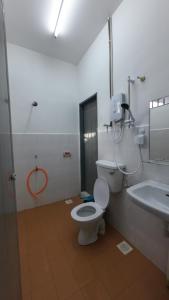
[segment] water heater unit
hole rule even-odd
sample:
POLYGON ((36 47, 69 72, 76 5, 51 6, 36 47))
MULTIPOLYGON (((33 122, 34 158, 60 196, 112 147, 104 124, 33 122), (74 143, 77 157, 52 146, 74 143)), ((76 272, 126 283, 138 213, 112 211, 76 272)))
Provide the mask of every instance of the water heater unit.
POLYGON ((124 111, 121 106, 121 104, 125 103, 126 101, 125 94, 119 94, 112 97, 112 121, 114 122, 118 122, 122 120, 123 118, 124 120, 124 111))

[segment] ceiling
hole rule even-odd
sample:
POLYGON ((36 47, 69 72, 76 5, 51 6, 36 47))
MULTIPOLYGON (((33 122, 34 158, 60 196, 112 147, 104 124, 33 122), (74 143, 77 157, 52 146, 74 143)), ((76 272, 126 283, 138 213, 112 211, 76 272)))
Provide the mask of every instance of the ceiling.
POLYGON ((77 64, 103 27, 106 22, 107 17, 111 15, 122 1, 123 0, 66 0, 69 6, 71 2, 71 8, 67 17, 67 23, 65 27, 65 31, 56 40, 53 35, 55 20, 55 13, 56 5, 58 0, 4 0, 7 35, 7 41, 28 48, 70 63, 77 64))

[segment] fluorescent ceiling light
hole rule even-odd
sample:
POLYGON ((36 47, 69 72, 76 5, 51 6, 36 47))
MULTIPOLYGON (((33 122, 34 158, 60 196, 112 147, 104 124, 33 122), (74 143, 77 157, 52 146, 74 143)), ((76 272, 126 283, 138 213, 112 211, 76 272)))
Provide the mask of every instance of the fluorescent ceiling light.
POLYGON ((64 0, 60 0, 60 3, 58 7, 58 12, 56 16, 56 23, 54 33, 55 38, 58 37, 58 36, 60 32, 60 28, 61 30, 60 25, 60 21, 59 23, 60 19, 62 10, 64 2, 64 0))
POLYGON ((50 15, 49 20, 48 29, 49 27, 49 32, 56 37, 60 36, 58 35, 63 35, 67 34, 70 29, 71 25, 72 24, 73 24, 72 20, 74 19, 74 14, 75 14, 77 10, 75 8, 75 2, 77 5, 77 0, 50 0, 50 9, 52 11, 48 14, 50 15))

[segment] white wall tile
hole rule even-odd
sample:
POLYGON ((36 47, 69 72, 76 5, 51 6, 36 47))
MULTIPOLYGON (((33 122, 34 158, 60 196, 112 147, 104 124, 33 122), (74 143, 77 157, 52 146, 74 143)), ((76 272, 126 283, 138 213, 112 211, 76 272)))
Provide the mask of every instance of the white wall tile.
MULTIPOLYGON (((60 135, 54 134, 50 135, 44 134, 39 135, 29 134, 26 135, 22 134, 13 134, 14 150, 14 158, 16 177, 17 206, 20 211, 21 210, 38 206, 61 200, 78 195, 80 193, 79 172, 78 147, 78 135, 65 135, 67 134, 60 135), (49 178, 49 183, 47 188, 43 195, 40 195, 40 200, 33 200, 26 189, 26 178, 29 172, 36 167, 34 155, 38 154, 37 165, 47 170, 49 178), (63 158, 63 151, 70 151, 72 155, 72 158, 63 158), (36 145, 36 152, 34 146, 37 139, 40 141, 36 145)), ((43 183, 38 174, 37 188, 43 183)), ((32 187, 35 187, 36 180, 35 176, 32 176, 32 187)))
MULTIPOLYGON (((136 118, 137 125, 145 127, 146 135, 146 142, 142 150, 143 160, 147 161, 149 157, 148 144, 148 130, 149 100, 168 95, 169 93, 169 87, 168 83, 169 73, 168 63, 169 59, 169 38, 168 31, 169 21, 168 16, 169 6, 169 2, 165 0, 160 1, 156 0, 144 1, 136 0, 124 0, 113 16, 113 49, 114 67, 113 71, 114 83, 114 94, 123 93, 127 94, 127 79, 129 75, 134 78, 140 75, 145 75, 147 80, 143 83, 137 80, 131 91, 131 108, 136 118)), ((108 215, 109 221, 112 224, 130 241, 137 247, 162 270, 165 272, 167 260, 168 240, 164 233, 164 225, 162 221, 155 216, 135 206, 124 190, 121 194, 114 196, 111 202, 108 215)), ((108 79, 109 81, 108 46, 107 24, 85 55, 78 66, 78 72, 80 84, 80 93, 82 101, 95 93, 98 92, 99 150, 99 159, 103 159, 114 160, 115 147, 113 144, 111 131, 107 134, 103 127, 104 123, 109 123, 110 119, 110 105, 108 79)), ((153 165, 145 163, 137 174, 133 176, 128 176, 128 182, 130 186, 136 183, 147 179, 151 179, 166 183, 169 183, 169 166, 165 166, 153 165)), ((118 146, 117 157, 126 164, 129 170, 133 170, 137 166, 138 154, 138 150, 134 144, 133 139, 136 132, 132 130, 126 130, 123 142, 118 146)))
MULTIPOLYGON (((80 193, 79 170, 79 158, 78 111, 78 107, 77 103, 78 97, 77 78, 76 67, 72 65, 15 45, 8 44, 9 79, 10 89, 14 151, 14 157, 15 169, 17 177, 16 182, 17 206, 19 210, 30 208, 75 196, 80 193), (39 200, 34 200, 28 195, 25 183, 28 172, 35 167, 34 155, 38 155, 38 165, 44 168, 48 171, 49 179, 48 187, 39 200), (73 154, 71 159, 63 159, 63 151, 69 151, 73 154), (32 101, 37 101, 39 105, 35 108, 32 108, 32 101)), ((38 177, 37 184, 41 183, 40 177, 38 177)), ((31 185, 35 186, 35 177, 31 185)))

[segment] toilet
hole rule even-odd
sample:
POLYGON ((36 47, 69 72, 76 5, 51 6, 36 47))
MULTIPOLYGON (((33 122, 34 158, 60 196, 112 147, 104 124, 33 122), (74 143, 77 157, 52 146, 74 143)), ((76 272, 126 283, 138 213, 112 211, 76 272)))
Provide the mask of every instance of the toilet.
MULTIPOLYGON (((95 202, 84 203, 79 205, 72 209, 71 214, 72 219, 79 225, 80 230, 78 236, 78 243, 81 245, 88 245, 95 242, 98 238, 98 234, 105 234, 105 222, 103 218, 103 215, 109 203, 110 199, 110 192, 115 193, 121 191, 122 187, 123 176, 118 169, 115 162, 101 160, 96 162, 97 168, 98 177, 95 182, 93 194, 95 202)), ((121 168, 124 168, 123 164, 119 164, 121 168)))

